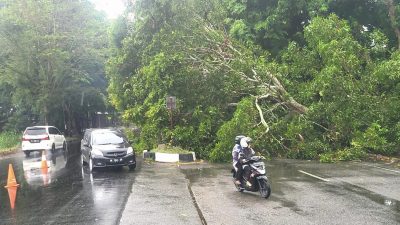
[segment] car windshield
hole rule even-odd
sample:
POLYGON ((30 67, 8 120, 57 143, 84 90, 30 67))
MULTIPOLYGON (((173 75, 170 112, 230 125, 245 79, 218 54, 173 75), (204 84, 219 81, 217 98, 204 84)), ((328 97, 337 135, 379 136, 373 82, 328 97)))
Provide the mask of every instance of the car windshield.
POLYGON ((45 135, 46 133, 46 129, 44 128, 30 128, 26 130, 25 134, 28 135, 45 135))
POLYGON ((97 133, 93 135, 93 145, 98 145, 115 144, 120 144, 124 142, 124 138, 120 134, 112 132, 105 132, 103 133, 97 133))

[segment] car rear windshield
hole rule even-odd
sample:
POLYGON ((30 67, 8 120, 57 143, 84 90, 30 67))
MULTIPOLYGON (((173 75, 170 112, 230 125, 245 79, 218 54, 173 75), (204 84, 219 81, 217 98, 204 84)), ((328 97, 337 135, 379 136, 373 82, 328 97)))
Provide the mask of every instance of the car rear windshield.
POLYGON ((44 128, 30 128, 26 130, 25 134, 28 135, 45 135, 46 133, 46 129, 44 128))
POLYGON ((96 145, 116 144, 119 144, 124 143, 124 139, 122 135, 122 134, 117 133, 113 132, 105 132, 103 133, 94 133, 93 136, 93 144, 96 145))

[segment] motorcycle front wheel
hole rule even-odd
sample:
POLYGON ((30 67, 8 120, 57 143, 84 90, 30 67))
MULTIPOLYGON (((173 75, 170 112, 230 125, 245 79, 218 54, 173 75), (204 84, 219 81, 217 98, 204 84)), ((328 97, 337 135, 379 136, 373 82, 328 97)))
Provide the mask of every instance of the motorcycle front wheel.
POLYGON ((270 185, 267 180, 261 179, 259 181, 258 179, 259 187, 259 191, 261 195, 261 197, 265 198, 265 199, 269 198, 269 197, 271 193, 271 189, 270 185))
POLYGON ((235 179, 233 179, 233 182, 237 190, 237 191, 242 192, 244 191, 244 188, 242 187, 240 187, 242 186, 235 183, 235 179))

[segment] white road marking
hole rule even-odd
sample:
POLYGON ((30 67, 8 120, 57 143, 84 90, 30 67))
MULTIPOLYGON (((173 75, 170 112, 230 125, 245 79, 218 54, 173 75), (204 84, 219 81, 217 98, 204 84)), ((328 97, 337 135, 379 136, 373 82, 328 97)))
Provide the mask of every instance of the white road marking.
POLYGON ((327 182, 329 182, 329 180, 324 178, 322 178, 318 176, 308 173, 302 170, 297 170, 300 172, 307 175, 321 180, 327 182))

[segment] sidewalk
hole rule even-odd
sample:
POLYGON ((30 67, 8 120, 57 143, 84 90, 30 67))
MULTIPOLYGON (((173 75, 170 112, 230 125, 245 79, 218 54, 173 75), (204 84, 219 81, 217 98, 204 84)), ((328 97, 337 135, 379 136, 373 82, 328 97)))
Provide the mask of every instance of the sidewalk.
POLYGON ((151 163, 143 162, 141 168, 135 172, 137 175, 133 184, 130 195, 128 199, 120 221, 120 225, 145 224, 161 224, 166 225, 189 224, 193 225, 202 224, 188 189, 188 182, 180 171, 176 164, 151 163))

